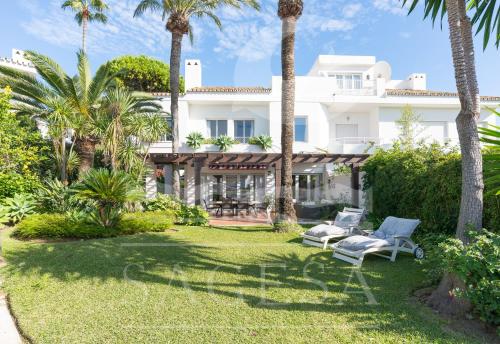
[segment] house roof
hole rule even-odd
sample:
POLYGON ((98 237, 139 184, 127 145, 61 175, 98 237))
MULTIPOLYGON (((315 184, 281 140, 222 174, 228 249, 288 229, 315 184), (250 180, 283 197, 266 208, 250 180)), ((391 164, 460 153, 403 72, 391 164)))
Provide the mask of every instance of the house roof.
POLYGON ((189 93, 238 93, 257 94, 270 93, 272 89, 263 87, 242 87, 220 86, 205 86, 201 87, 196 87, 191 89, 186 92, 189 93))
MULTIPOLYGON (((386 95, 391 96, 399 96, 422 97, 458 97, 458 94, 455 92, 438 91, 424 90, 399 89, 398 89, 386 89, 386 95)), ((500 101, 500 96, 481 96, 481 101, 500 101)))

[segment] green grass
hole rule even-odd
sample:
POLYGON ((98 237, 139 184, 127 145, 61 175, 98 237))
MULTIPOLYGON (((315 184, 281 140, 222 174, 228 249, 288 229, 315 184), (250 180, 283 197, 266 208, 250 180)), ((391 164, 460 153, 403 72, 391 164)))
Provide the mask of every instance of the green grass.
POLYGON ((0 271, 4 279, 3 287, 10 296, 13 310, 23 331, 37 343, 317 343, 470 343, 475 341, 446 329, 446 324, 430 311, 410 298, 411 291, 425 278, 421 268, 409 255, 401 255, 395 264, 378 257, 367 258, 361 270, 378 304, 368 306, 366 295, 351 293, 361 291, 359 280, 355 276, 349 285, 351 294, 343 293, 352 270, 348 264, 331 259, 331 252, 301 245, 298 234, 275 234, 267 228, 179 228, 178 232, 147 234, 96 240, 44 244, 15 241, 4 232, 3 248, 8 265, 0 271), (261 275, 262 265, 268 265, 266 280, 261 275), (326 284, 327 293, 319 285, 321 280, 326 284), (129 279, 124 279, 124 269, 129 279))

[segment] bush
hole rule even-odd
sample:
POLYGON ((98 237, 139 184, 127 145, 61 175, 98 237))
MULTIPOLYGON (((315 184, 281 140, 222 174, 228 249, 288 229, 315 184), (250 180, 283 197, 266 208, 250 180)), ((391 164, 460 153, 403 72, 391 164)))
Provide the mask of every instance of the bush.
POLYGON ((35 196, 37 203, 38 209, 40 212, 51 213, 64 213, 68 211, 72 210, 75 202, 72 199, 70 189, 60 181, 57 179, 45 181, 43 185, 36 191, 35 196))
POLYGON ((264 135, 260 135, 255 137, 251 137, 249 140, 249 144, 251 144, 259 146, 262 150, 266 151, 272 148, 272 143, 273 145, 272 139, 270 136, 264 135))
POLYGON ((160 212, 128 213, 123 215, 118 224, 112 228, 104 228, 95 224, 86 221, 85 217, 77 217, 61 214, 38 214, 27 217, 16 226, 13 235, 18 238, 23 239, 62 239, 66 238, 79 239, 103 238, 108 237, 146 232, 160 232, 170 228, 175 223, 175 214, 171 211, 160 212))
POLYGON ((441 250, 442 264, 448 271, 456 273, 465 283, 465 290, 462 296, 466 297, 472 304, 480 319, 495 326, 500 325, 500 235, 483 230, 482 232, 469 232, 473 242, 466 246, 459 239, 449 239, 439 245, 441 250))
MULTIPOLYGON (((460 155, 456 152, 448 152, 442 147, 436 145, 426 146, 404 150, 396 145, 392 149, 385 151, 379 150, 367 160, 362 169, 365 174, 363 181, 363 189, 370 192, 373 215, 379 218, 384 218, 391 215, 408 218, 419 218, 422 222, 419 233, 442 233, 451 234, 455 232, 459 211, 461 195, 461 164, 460 155)), ((498 230, 500 226, 500 201, 493 196, 485 194, 484 226, 498 230)))
POLYGON ((76 222, 62 214, 37 214, 28 217, 19 223, 16 227, 13 234, 16 237, 22 239, 33 239, 37 238, 50 239, 77 238, 87 239, 113 236, 117 235, 117 231, 114 229, 103 229, 103 228, 87 222, 76 222))
POLYGON ((206 226, 208 223, 209 216, 208 212, 203 209, 202 207, 198 206, 190 206, 182 203, 180 209, 176 212, 177 218, 177 223, 180 224, 190 226, 206 226))
POLYGON ((181 201, 170 195, 159 194, 154 198, 148 200, 144 202, 143 206, 146 211, 162 211, 171 210, 176 211, 180 210, 181 206, 181 201))
POLYGON ((48 160, 48 156, 50 149, 47 141, 43 139, 33 120, 22 121, 22 116, 16 114, 10 110, 11 91, 8 89, 4 90, 0 89, 0 155, 1 159, 0 168, 0 199, 12 197, 17 193, 30 193, 40 186, 40 176, 45 169, 44 163, 48 160))
POLYGON ((124 214, 118 225, 118 231, 122 234, 131 234, 145 232, 162 232, 171 228, 174 224, 176 217, 175 213, 170 210, 170 211, 140 212, 124 214))
POLYGON ((122 171, 111 171, 104 169, 94 169, 87 172, 83 177, 81 182, 73 187, 76 193, 76 197, 84 202, 89 201, 96 203, 95 212, 91 213, 91 217, 95 223, 107 228, 113 227, 119 222, 121 213, 126 203, 129 202, 141 201, 144 197, 144 193, 139 188, 134 179, 128 174, 122 171))
MULTIPOLYGON (((112 73, 120 73, 117 79, 118 79, 119 83, 134 91, 153 92, 166 92, 170 91, 170 70, 169 65, 159 60, 149 57, 141 55, 142 56, 122 56, 110 61, 111 69, 112 73)), ((184 92, 184 80, 181 76, 180 81, 180 91, 184 92)))

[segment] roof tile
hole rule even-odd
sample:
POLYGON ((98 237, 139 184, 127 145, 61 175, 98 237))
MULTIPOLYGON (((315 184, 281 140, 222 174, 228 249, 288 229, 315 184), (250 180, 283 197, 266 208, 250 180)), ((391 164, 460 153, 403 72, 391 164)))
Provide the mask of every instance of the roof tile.
MULTIPOLYGON (((438 91, 424 90, 399 89, 398 89, 386 89, 386 95, 391 96, 402 96, 425 97, 458 97, 458 94, 455 92, 438 91)), ((481 96, 481 101, 500 101, 500 96, 481 96)))

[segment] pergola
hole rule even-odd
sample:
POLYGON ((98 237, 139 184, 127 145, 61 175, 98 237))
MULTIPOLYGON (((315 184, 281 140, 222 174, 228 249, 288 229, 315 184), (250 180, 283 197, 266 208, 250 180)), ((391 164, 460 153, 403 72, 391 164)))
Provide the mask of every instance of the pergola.
MULTIPOLYGON (((169 164, 182 165, 187 164, 194 167, 195 195, 195 201, 197 205, 201 204, 201 170, 205 167, 211 170, 238 171, 258 171, 267 170, 270 168, 275 168, 275 179, 276 197, 279 197, 280 191, 281 167, 282 155, 278 153, 150 153, 150 159, 156 164, 169 164)), ((370 154, 305 154, 293 154, 292 164, 311 164, 330 163, 343 164, 351 167, 351 188, 356 191, 360 190, 359 168, 370 154)), ((353 197, 352 201, 353 205, 359 205, 359 197, 358 192, 353 192, 353 197)))

